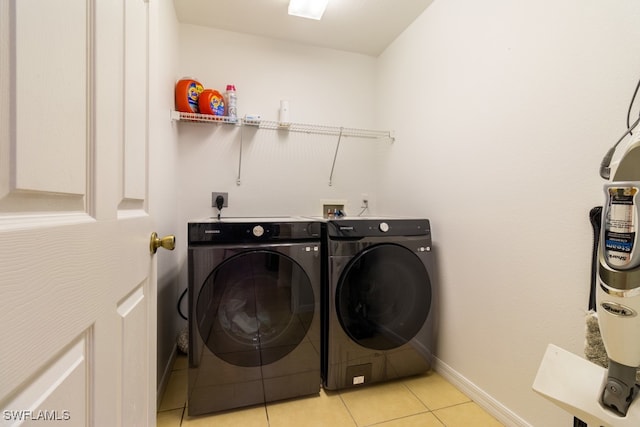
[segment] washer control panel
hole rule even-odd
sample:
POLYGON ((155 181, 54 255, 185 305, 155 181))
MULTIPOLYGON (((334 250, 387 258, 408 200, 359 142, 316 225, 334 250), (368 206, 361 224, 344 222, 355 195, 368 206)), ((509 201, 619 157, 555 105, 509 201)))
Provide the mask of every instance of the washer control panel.
POLYGON ((326 224, 326 233, 329 238, 348 239, 381 236, 387 238, 391 236, 431 236, 429 220, 420 218, 412 219, 378 218, 376 219, 364 217, 359 218, 344 218, 329 220, 326 224))
POLYGON ((305 221, 273 222, 260 220, 243 222, 229 221, 217 221, 213 220, 208 222, 189 222, 188 229, 189 244, 197 245, 215 243, 233 243, 279 241, 317 240, 321 234, 321 223, 316 221, 305 221))

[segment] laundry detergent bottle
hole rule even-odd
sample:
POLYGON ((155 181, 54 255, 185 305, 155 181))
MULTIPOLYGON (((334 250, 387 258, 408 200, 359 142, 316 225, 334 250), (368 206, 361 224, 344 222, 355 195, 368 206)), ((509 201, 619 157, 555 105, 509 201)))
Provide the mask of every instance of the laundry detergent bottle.
POLYGON ((212 115, 223 116, 225 108, 225 104, 223 96, 219 91, 211 89, 206 89, 200 94, 198 102, 199 108, 200 113, 212 115))
POLYGON ((199 107, 198 103, 200 94, 203 92, 204 88, 202 84, 195 79, 189 77, 185 77, 176 82, 175 95, 175 104, 177 111, 188 113, 199 113, 199 107))

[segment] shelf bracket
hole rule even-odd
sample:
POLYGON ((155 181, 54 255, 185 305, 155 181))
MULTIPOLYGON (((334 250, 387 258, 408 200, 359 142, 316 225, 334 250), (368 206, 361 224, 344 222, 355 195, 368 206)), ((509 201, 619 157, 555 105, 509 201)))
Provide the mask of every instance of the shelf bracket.
POLYGON ((344 128, 340 126, 340 130, 336 147, 335 151, 332 165, 329 180, 329 186, 332 186, 332 182, 335 166, 336 161, 343 133, 344 128))
POLYGON ((240 131, 240 141, 239 154, 238 169, 238 173, 236 181, 236 185, 240 187, 241 181, 241 175, 242 159, 243 145, 243 141, 244 127, 241 126, 240 131))

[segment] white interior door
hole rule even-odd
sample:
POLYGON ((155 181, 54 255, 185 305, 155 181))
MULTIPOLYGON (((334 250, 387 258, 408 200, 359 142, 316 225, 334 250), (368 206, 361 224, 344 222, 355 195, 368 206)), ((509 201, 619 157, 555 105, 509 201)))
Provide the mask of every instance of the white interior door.
POLYGON ((153 229, 147 202, 148 140, 148 4, 143 0, 0 0, 0 242, 0 425, 43 425, 42 419, 77 426, 155 426, 155 323, 155 261, 149 250, 149 238, 153 229))

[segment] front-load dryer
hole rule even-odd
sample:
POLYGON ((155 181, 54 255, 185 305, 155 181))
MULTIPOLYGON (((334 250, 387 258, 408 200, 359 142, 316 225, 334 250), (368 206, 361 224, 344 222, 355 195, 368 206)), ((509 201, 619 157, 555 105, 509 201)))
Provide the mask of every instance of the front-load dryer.
POLYGON ((432 249, 430 222, 426 219, 391 219, 358 217, 346 218, 330 220, 323 224, 323 252, 324 266, 323 291, 322 370, 324 387, 331 390, 351 387, 403 377, 428 371, 431 366, 433 316, 432 303, 432 249))
POLYGON ((294 397, 319 393, 321 381, 320 370, 320 280, 321 274, 320 223, 310 220, 290 218, 240 218, 222 220, 210 219, 188 222, 189 326, 188 412, 190 416, 294 397))

